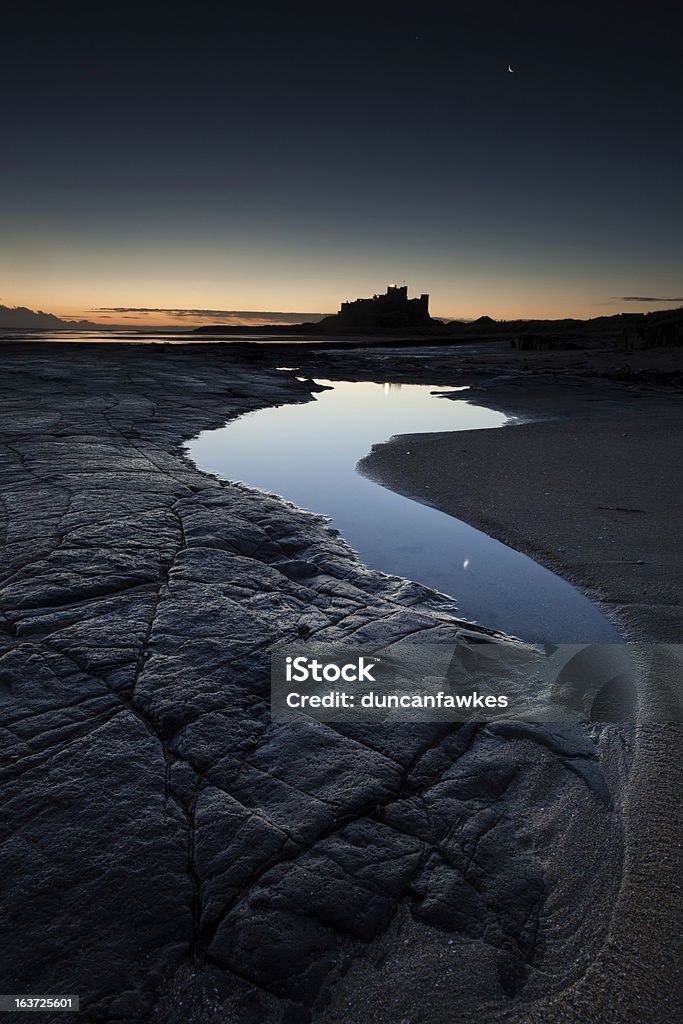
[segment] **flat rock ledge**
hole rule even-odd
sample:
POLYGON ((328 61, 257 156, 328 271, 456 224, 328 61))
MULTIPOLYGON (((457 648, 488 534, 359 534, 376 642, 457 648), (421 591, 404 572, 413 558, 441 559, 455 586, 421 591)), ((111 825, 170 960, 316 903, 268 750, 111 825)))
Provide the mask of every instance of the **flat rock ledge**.
POLYGON ((620 729, 506 730, 494 727, 273 725, 269 715, 269 648, 278 641, 308 638, 378 643, 404 639, 473 643, 487 634, 454 619, 438 596, 416 584, 367 570, 326 523, 272 496, 202 474, 184 456, 182 442, 249 409, 311 399, 310 388, 290 375, 256 367, 224 346, 16 344, 3 347, 1 441, 0 699, 2 703, 2 827, 0 850, 6 937, 1 983, 5 992, 78 992, 85 1015, 58 1014, 59 1021, 158 1022, 452 1021, 456 1002, 463 1021, 514 1014, 583 977, 605 935, 622 870, 621 789, 631 753, 631 736, 620 729))

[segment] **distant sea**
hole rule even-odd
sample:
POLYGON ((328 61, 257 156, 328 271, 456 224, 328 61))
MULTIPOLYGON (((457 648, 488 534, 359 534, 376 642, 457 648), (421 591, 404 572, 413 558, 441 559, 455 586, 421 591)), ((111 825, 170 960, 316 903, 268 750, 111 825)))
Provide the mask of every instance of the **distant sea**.
POLYGON ((303 335, 289 334, 284 336, 261 333, 238 334, 234 333, 223 334, 195 334, 191 331, 167 329, 155 330, 94 330, 90 331, 48 330, 25 330, 0 328, 0 342, 25 341, 37 342, 122 343, 156 343, 175 344, 229 342, 284 343, 296 342, 317 343, 324 339, 303 335))
MULTIPOLYGON (((20 342, 139 344, 203 345, 219 343, 264 344, 348 345, 351 349, 359 344, 391 346, 392 337, 364 336, 340 336, 300 334, 238 333, 194 334, 191 330, 173 329, 147 330, 113 329, 73 331, 67 330, 30 330, 0 328, 0 347, 3 343, 20 342)), ((482 342, 471 340, 457 343, 458 355, 467 355, 480 352, 483 345, 488 352, 507 349, 507 340, 482 342)), ((450 339, 427 337, 416 339, 409 336, 404 338, 398 337, 393 339, 397 347, 416 345, 424 347, 435 346, 451 343, 450 339)))

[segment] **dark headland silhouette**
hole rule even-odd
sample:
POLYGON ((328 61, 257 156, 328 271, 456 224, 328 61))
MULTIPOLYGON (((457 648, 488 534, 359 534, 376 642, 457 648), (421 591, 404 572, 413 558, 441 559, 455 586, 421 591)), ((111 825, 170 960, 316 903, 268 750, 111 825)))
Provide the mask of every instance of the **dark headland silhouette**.
POLYGON ((85 320, 65 320, 51 313, 40 310, 33 310, 26 307, 11 307, 4 305, 0 305, 0 329, 15 330, 87 330, 100 329, 101 325, 85 320))

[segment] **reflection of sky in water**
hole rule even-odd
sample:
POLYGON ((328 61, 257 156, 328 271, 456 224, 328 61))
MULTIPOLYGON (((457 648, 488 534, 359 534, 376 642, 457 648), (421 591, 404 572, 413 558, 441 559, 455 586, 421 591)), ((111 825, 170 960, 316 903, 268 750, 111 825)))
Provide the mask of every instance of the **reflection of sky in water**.
MULTIPOLYGON (((328 516, 367 566, 422 582, 456 598, 459 615, 531 640, 563 642, 593 641, 614 642, 618 636, 596 608, 570 585, 521 554, 452 517, 379 486, 354 471, 357 463, 374 445, 396 434, 501 427, 506 416, 462 401, 432 397, 432 386, 334 382, 333 390, 317 394, 315 402, 268 409, 249 414, 220 429, 201 433, 188 447, 198 467, 279 494, 302 507, 328 516)), ((458 480, 453 486, 464 487, 467 481, 458 480)))

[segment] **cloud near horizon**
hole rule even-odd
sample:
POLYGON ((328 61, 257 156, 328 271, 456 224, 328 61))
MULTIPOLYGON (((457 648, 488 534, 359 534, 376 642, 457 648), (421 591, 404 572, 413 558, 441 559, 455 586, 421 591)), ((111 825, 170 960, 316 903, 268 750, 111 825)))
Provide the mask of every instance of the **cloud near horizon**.
POLYGON ((261 324, 272 323, 295 324, 305 321, 317 322, 329 314, 318 312, 251 311, 199 309, 136 307, 103 307, 93 309, 88 312, 100 314, 110 313, 127 314, 135 314, 141 317, 153 314, 164 314, 175 320, 182 321, 190 319, 195 320, 226 321, 237 324, 261 324))
POLYGON ((628 302, 662 303, 683 303, 683 297, 665 297, 643 296, 623 296, 617 297, 617 301, 628 302))

